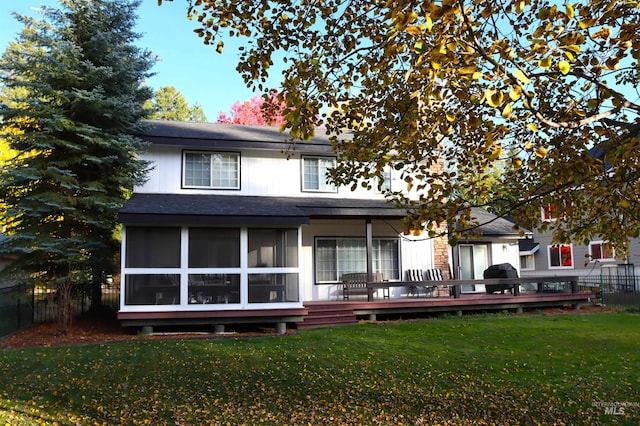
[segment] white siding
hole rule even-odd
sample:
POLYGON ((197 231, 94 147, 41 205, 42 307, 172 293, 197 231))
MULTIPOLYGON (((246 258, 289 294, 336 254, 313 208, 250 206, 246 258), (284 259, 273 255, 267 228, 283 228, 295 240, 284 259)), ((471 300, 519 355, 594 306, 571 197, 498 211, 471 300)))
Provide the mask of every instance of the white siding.
MULTIPOLYGON (((139 193, 173 193, 196 194, 234 194, 246 196, 263 196, 324 197, 370 199, 384 199, 383 195, 375 189, 368 191, 360 186, 354 191, 346 187, 340 187, 337 192, 320 192, 302 191, 301 176, 301 154, 296 155, 290 159, 280 152, 263 151, 259 150, 243 151, 240 156, 240 177, 241 181, 240 190, 182 189, 182 147, 160 146, 155 145, 150 147, 147 153, 142 156, 143 159, 151 162, 151 168, 146 182, 134 190, 139 193)), ((392 175, 392 189, 397 189, 401 183, 399 176, 400 172, 393 170, 392 175)))

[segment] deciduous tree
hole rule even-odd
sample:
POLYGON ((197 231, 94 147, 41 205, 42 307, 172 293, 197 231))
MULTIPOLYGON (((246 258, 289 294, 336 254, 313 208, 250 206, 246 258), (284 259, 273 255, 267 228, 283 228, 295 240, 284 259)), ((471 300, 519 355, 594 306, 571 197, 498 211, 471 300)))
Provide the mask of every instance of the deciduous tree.
POLYGON ((333 176, 338 184, 351 185, 381 177, 386 164, 407 168, 405 180, 412 193, 412 200, 397 192, 391 197, 410 209, 409 223, 457 222, 459 230, 475 226, 468 203, 454 196, 458 183, 499 161, 510 161, 514 166, 506 177, 517 200, 508 211, 523 224, 536 227, 542 206, 551 203, 563 206, 563 220, 553 223, 557 241, 584 241, 600 234, 624 251, 628 237, 637 237, 640 223, 638 60, 640 53, 640 11, 636 0, 589 0, 573 2, 554 2, 542 0, 396 0, 370 1, 358 0, 313 2, 281 0, 250 2, 188 0, 190 17, 203 24, 196 30, 203 40, 221 52, 228 37, 246 37, 237 69, 248 84, 261 90, 275 60, 282 57, 284 68, 280 98, 287 106, 283 113, 290 135, 303 140, 311 137, 323 107, 340 105, 341 113, 328 114, 323 118, 327 131, 336 135, 335 146, 340 160, 333 176), (362 123, 348 139, 341 132, 355 122, 362 123), (443 158, 448 168, 432 167, 443 158))
POLYGON ((263 95, 257 95, 246 101, 237 101, 231 106, 229 114, 222 112, 219 113, 217 123, 223 123, 249 125, 269 125, 280 126, 284 124, 285 120, 282 114, 285 106, 282 102, 278 100, 278 91, 270 91, 263 95))
POLYGON ((145 107, 151 110, 150 118, 155 119, 159 119, 181 121, 193 121, 206 122, 207 118, 202 109, 201 105, 196 102, 193 106, 189 106, 188 102, 182 93, 177 90, 174 86, 162 86, 154 94, 153 99, 147 102, 145 107))
POLYGON ((140 1, 118 0, 61 0, 59 9, 43 7, 41 19, 17 15, 24 28, 0 58, 0 81, 2 85, 0 136, 16 154, 8 160, 0 172, 0 198, 6 203, 7 213, 1 219, 10 238, 2 250, 21 255, 11 268, 29 272, 36 282, 54 289, 58 300, 58 324, 60 331, 65 332, 70 322, 69 298, 73 288, 91 281, 97 289, 92 303, 98 303, 103 275, 111 272, 119 245, 114 235, 117 222, 117 211, 134 185, 143 181, 147 165, 136 157, 144 148, 144 142, 133 136, 146 112, 141 106, 152 94, 142 83, 155 61, 151 53, 131 44, 138 36, 134 31, 135 11, 140 1))

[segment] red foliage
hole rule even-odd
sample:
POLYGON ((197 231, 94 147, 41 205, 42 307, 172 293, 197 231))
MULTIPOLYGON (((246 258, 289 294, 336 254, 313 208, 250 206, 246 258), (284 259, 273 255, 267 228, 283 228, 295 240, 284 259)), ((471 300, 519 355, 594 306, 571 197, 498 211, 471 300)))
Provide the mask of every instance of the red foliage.
POLYGON ((261 95, 257 95, 246 101, 236 101, 231 107, 229 114, 223 112, 219 112, 217 122, 219 123, 249 125, 266 125, 279 126, 284 123, 284 119, 282 115, 285 108, 284 103, 280 103, 277 97, 279 92, 273 91, 265 96, 261 95))

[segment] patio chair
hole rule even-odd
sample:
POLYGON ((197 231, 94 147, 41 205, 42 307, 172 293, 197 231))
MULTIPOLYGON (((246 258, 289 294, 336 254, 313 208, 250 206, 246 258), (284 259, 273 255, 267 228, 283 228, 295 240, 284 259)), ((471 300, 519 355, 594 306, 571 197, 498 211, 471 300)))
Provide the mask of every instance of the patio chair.
POLYGON ((426 297, 434 297, 438 285, 436 284, 427 283, 427 281, 442 281, 443 279, 442 273, 440 269, 427 269, 424 274, 423 271, 418 269, 407 270, 407 281, 414 281, 417 283, 409 286, 409 294, 419 297, 421 291, 424 291, 426 297))

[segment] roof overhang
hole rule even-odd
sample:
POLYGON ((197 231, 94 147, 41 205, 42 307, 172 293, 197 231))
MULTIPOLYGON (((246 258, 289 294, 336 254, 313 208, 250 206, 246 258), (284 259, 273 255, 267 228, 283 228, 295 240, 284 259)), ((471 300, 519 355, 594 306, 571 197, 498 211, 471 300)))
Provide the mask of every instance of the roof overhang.
POLYGON ((519 243, 519 252, 520 256, 532 255, 536 253, 539 249, 540 245, 533 240, 534 239, 520 239, 518 243, 519 243))
POLYGON ((136 193, 125 204, 119 212, 119 222, 127 224, 180 224, 203 225, 297 225, 308 224, 311 218, 370 218, 401 219, 406 215, 406 211, 395 207, 383 200, 334 199, 330 198, 310 198, 192 194, 152 194, 136 193))

